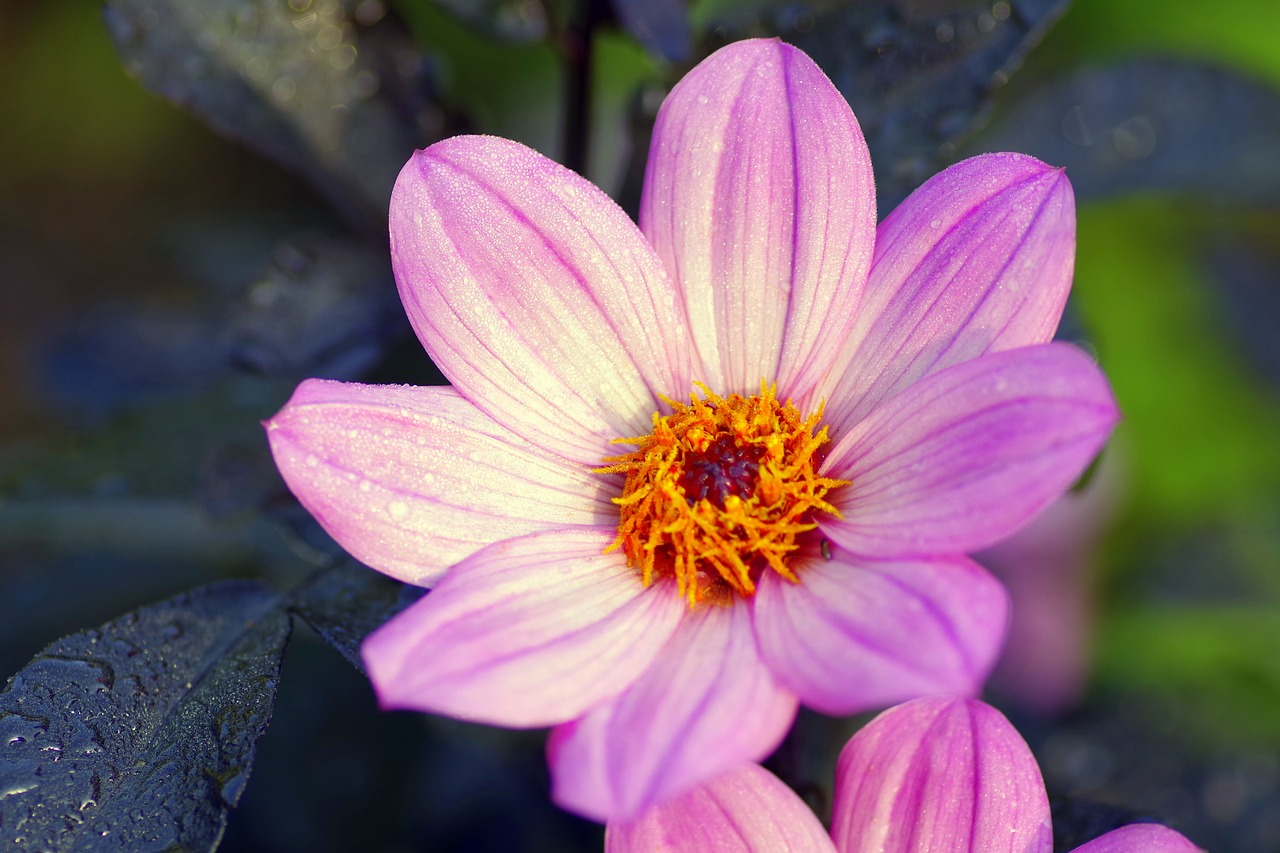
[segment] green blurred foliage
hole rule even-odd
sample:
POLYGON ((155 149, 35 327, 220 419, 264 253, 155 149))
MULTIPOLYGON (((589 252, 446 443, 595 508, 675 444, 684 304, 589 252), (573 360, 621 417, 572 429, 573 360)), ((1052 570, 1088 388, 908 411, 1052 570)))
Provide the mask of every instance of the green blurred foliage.
POLYGON ((186 143, 197 142, 206 133, 194 122, 145 91, 126 75, 102 24, 99 3, 88 0, 47 4, 24 4, 6 12, 12 41, 0 33, 0 72, 6 82, 0 89, 0 114, 6 118, 3 139, 6 155, 0 159, 0 188, 26 179, 49 180, 62 184, 87 182, 92 185, 124 183, 146 171, 158 150, 173 158, 186 143))
POLYGON ((1141 0, 1126 2, 1111 0, 1073 0, 1072 8, 1047 42, 1068 52, 1072 59, 1150 52, 1170 52, 1227 63, 1280 85, 1280 51, 1276 51, 1276 40, 1280 30, 1280 5, 1270 0, 1218 0, 1210 4, 1193 0, 1141 0))
POLYGON ((1115 436, 1132 465, 1132 512, 1146 525, 1204 525, 1244 512, 1258 501, 1275 497, 1280 475, 1280 397, 1246 368, 1212 294, 1214 284, 1196 253, 1231 214, 1169 200, 1144 198, 1086 205, 1080 213, 1077 271, 1074 295, 1126 417, 1115 436))

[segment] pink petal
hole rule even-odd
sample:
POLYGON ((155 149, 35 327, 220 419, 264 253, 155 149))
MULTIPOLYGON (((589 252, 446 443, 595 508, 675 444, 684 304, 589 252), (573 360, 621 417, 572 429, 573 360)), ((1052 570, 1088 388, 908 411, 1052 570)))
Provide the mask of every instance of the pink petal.
POLYGON ((610 439, 647 433, 659 394, 683 396, 690 390, 688 326, 663 267, 637 228, 605 194, 584 179, 520 144, 492 137, 454 137, 415 153, 397 179, 390 206, 392 258, 400 293, 410 320, 431 357, 468 400, 528 441, 579 463, 594 465, 611 452, 610 439))
POLYGON ((798 585, 769 572, 763 579, 754 601, 754 626, 763 656, 776 677, 807 706, 831 715, 848 715, 933 693, 977 694, 996 660, 1006 631, 1008 604, 1003 588, 985 569, 962 556, 930 562, 880 562, 859 560, 836 548, 832 560, 810 559, 797 564, 798 585))
POLYGON ((1112 831, 1075 849, 1073 853, 1204 853, 1201 849, 1179 833, 1167 827, 1156 824, 1132 824, 1112 831))
POLYGON ((1053 848, 1049 806, 1040 772, 1026 742, 998 711, 974 699, 935 697, 911 701, 882 713, 850 739, 838 762, 831 834, 840 853, 937 851, 983 853, 1048 853, 1053 848))
POLYGON ((575 525, 609 524, 616 515, 605 479, 541 451, 494 422, 449 387, 377 386, 310 379, 301 384, 283 410, 264 425, 278 467, 294 494, 336 540, 357 559, 397 579, 429 587, 453 564, 489 543, 539 530, 575 525))
POLYGON ((821 823, 800 797, 772 774, 757 765, 749 764, 722 774, 650 809, 633 823, 610 822, 606 830, 605 853, 708 853, 827 853, 835 853, 835 848, 821 823))
POLYGON ((795 698, 778 685, 758 656, 746 605, 708 606, 686 613, 679 628, 660 652, 650 670, 616 699, 597 707, 578 720, 554 730, 548 747, 553 779, 553 799, 564 808, 598 820, 633 820, 647 809, 726 770, 764 758, 777 746, 793 720, 797 705, 795 698))
POLYGON ((1049 344, 992 354, 951 367, 920 382, 879 408, 838 441, 825 462, 826 475, 853 481, 834 500, 844 519, 821 523, 823 532, 838 544, 858 554, 883 557, 920 556, 978 551, 1016 530, 1074 482, 1105 441, 1119 416, 1109 389, 1098 368, 1083 352, 1067 344, 1049 344))
POLYGON ((611 530, 569 529, 537 534, 489 546, 453 568, 436 589, 374 633, 363 643, 363 657, 382 706, 420 710, 509 727, 540 727, 567 721, 627 687, 647 669, 680 620, 685 607, 673 589, 660 584, 646 589, 621 555, 601 553, 614 537, 611 530))
POLYGON ((958 163, 927 181, 879 225, 873 268, 856 326, 846 349, 847 371, 827 394, 829 423, 834 431, 850 427, 885 400, 929 374, 985 353, 1050 341, 1055 331, 1070 287, 1074 266, 1075 232, 1074 194, 1063 172, 1020 154, 989 154, 958 163))
POLYGON ((869 270, 875 227, 874 186, 869 156, 861 131, 844 98, 806 54, 776 40, 753 40, 727 45, 696 67, 671 91, 659 114, 652 139, 640 217, 641 225, 683 292, 706 375, 697 376, 719 393, 757 393, 762 379, 779 382, 780 397, 802 397, 829 370, 848 331, 869 270))

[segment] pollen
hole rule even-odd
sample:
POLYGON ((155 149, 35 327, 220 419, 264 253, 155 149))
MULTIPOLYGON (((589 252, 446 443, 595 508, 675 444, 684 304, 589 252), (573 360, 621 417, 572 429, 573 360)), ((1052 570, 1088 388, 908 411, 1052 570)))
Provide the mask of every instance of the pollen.
POLYGON ((762 383, 759 395, 719 397, 701 383, 687 404, 664 398, 672 414, 653 413, 653 430, 643 437, 617 439, 614 443, 636 446, 632 452, 606 458, 596 473, 626 475, 621 495, 613 499, 620 509, 616 540, 606 551, 621 550, 647 586, 663 578, 674 578, 679 593, 692 608, 702 603, 729 604, 736 597, 751 597, 763 572, 772 571, 795 583, 799 580, 790 562, 821 514, 840 515, 827 498, 829 491, 848 482, 819 476, 820 450, 829 440, 826 427, 820 427, 822 408, 805 419, 791 402, 776 400, 776 387, 762 383))

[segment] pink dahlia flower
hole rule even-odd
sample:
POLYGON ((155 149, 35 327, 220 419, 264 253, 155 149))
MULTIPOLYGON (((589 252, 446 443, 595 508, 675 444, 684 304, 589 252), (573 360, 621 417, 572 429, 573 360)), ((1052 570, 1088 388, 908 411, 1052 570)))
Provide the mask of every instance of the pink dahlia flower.
MULTIPOLYGON (((727 772, 658 805, 633 822, 609 822, 606 835, 606 853, 827 853, 917 853, 1049 853, 1053 850, 1050 808, 1040 771, 1026 742, 997 710, 977 700, 958 697, 930 697, 911 701, 880 714, 848 742, 837 765, 831 836, 793 790, 758 765, 747 765, 727 772)), ((1157 824, 1134 824, 1114 830, 1075 849, 1075 853, 1198 853, 1199 848, 1172 829, 1157 824)))
POLYGON ((1101 446, 1118 415, 1104 378, 1083 352, 1050 341, 1070 285, 1074 248, 1073 198, 1064 174, 1024 155, 991 155, 964 162, 933 178, 877 228, 871 167, 862 134, 845 101, 807 55, 774 40, 727 46, 691 71, 666 99, 654 130, 639 227, 592 184, 520 144, 491 137, 453 137, 414 154, 397 181, 390 205, 391 252, 400 295, 418 336, 452 387, 386 387, 307 380, 266 428, 277 463, 293 492, 343 546, 371 567, 434 590, 365 641, 364 658, 381 703, 511 727, 554 727, 548 752, 557 802, 588 817, 628 816, 722 771, 766 756, 786 733, 799 701, 830 714, 847 714, 930 692, 974 692, 990 670, 1006 626, 1006 595, 991 575, 964 556, 1013 532, 1068 486, 1101 446))

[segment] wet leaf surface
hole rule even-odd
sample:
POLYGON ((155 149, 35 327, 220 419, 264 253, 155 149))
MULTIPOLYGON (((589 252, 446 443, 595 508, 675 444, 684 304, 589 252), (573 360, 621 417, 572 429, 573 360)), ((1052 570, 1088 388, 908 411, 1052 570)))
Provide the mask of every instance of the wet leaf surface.
POLYGON ((106 23, 126 69, 152 90, 187 109, 223 135, 246 144, 312 182, 355 225, 372 234, 384 229, 386 204, 395 176, 414 148, 439 135, 444 117, 435 102, 427 64, 379 4, 342 3, 332 0, 301 4, 258 0, 113 0, 106 5, 106 23))
POLYGON ((985 121, 993 91, 1003 84, 1068 5, 1067 0, 1011 0, 997 3, 962 0, 884 0, 880 2, 828 3, 780 3, 761 6, 728 4, 709 21, 718 42, 754 35, 776 35, 804 50, 820 65, 852 105, 873 156, 880 212, 885 213, 953 156, 957 141, 985 121))
POLYGON ((221 836, 228 811, 241 796, 252 762, 256 743, 270 719, 289 622, 278 595, 257 583, 225 581, 133 612, 96 629, 75 634, 49 645, 12 679, 0 699, 0 839, 23 849, 158 850, 169 849, 209 850, 221 836))
POLYGON ((1083 198, 1111 196, 1142 190, 1163 190, 1247 203, 1280 204, 1280 161, 1274 154, 1280 147, 1280 93, 1236 72, 1206 64, 1173 58, 1145 58, 1108 65, 1087 66, 1057 80, 1042 84, 1002 111, 1001 120, 979 139, 984 150, 1016 150, 1030 153, 1052 164, 1066 167, 1076 194, 1083 198))
POLYGON ((293 593, 291 609, 363 673, 364 667, 360 655, 360 644, 367 635, 422 596, 425 590, 395 581, 369 568, 350 560, 344 560, 331 568, 323 570, 293 593))

